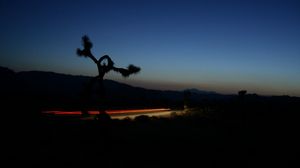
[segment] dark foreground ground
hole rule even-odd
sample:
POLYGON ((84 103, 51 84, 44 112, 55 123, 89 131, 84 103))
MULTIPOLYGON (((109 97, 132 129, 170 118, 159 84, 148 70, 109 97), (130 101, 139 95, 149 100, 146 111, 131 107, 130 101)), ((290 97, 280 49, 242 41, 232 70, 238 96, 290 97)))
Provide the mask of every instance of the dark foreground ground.
POLYGON ((2 157, 7 161, 7 167, 136 167, 272 167, 276 166, 283 167, 298 167, 298 157, 299 151, 297 147, 299 143, 298 117, 299 107, 299 102, 279 103, 263 103, 259 106, 256 101, 255 105, 251 103, 215 104, 211 107, 201 107, 183 116, 174 116, 170 118, 151 118, 144 116, 139 117, 133 120, 84 121, 59 118, 28 116, 21 115, 2 119, 4 133, 2 137, 3 153, 2 157))
POLYGON ((8 144, 8 154, 12 160, 8 162, 12 165, 46 167, 195 167, 267 167, 271 167, 275 166, 286 167, 293 166, 297 161, 297 155, 298 151, 296 147, 298 131, 292 129, 287 126, 280 126, 268 125, 249 128, 246 126, 229 123, 220 123, 217 121, 202 118, 180 117, 173 119, 142 118, 135 121, 120 121, 114 120, 104 124, 97 121, 72 121, 67 122, 62 120, 53 121, 45 121, 33 125, 20 128, 16 128, 10 132, 10 140, 8 144))

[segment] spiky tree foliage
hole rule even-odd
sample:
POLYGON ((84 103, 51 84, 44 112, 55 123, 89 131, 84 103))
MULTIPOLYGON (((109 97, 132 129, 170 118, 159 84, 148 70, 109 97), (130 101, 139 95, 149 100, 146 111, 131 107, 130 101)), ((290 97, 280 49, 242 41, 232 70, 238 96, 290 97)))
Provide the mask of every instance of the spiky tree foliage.
MULTIPOLYGON (((100 82, 99 83, 99 94, 101 97, 101 99, 105 99, 105 89, 103 85, 103 79, 106 73, 110 72, 112 70, 119 73, 124 77, 129 77, 130 75, 138 73, 141 69, 138 67, 131 64, 126 68, 119 68, 114 66, 114 63, 111 58, 107 55, 102 56, 98 59, 92 54, 91 50, 93 46, 93 45, 88 36, 87 37, 86 35, 82 37, 82 41, 83 49, 78 48, 77 51, 77 55, 81 57, 84 57, 89 58, 97 65, 98 71, 98 76, 92 78, 88 85, 87 85, 85 90, 83 93, 83 99, 88 99, 91 93, 91 89, 95 82, 96 81, 100 82)), ((99 110, 101 114, 101 112, 105 112, 105 109, 101 108, 103 109, 99 110)), ((87 110, 83 111, 82 112, 87 114, 87 110)), ((104 104, 100 105, 103 106, 103 105, 104 104)))

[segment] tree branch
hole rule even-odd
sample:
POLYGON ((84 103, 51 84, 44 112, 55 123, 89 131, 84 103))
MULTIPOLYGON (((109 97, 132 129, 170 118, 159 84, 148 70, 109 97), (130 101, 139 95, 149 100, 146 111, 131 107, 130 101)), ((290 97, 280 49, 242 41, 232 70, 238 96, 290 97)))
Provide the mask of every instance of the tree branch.
POLYGON ((132 65, 130 65, 126 68, 128 69, 122 68, 113 67, 113 70, 116 72, 121 73, 123 77, 128 77, 132 74, 135 74, 139 72, 140 70, 140 68, 136 66, 132 65))
POLYGON ((77 55, 80 56, 89 57, 91 59, 97 64, 97 60, 93 55, 91 52, 91 49, 93 45, 91 41, 89 40, 88 35, 87 37, 86 35, 82 37, 82 44, 84 48, 83 50, 82 50, 78 48, 77 51, 77 55))

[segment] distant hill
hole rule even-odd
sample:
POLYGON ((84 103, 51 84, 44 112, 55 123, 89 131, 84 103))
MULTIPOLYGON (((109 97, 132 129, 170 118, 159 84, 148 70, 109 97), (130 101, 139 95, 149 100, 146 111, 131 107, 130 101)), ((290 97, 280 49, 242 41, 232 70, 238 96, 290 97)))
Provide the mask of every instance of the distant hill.
POLYGON ((210 95, 210 94, 215 95, 219 95, 219 94, 213 91, 209 91, 199 90, 195 88, 190 88, 192 89, 186 89, 183 91, 188 91, 192 93, 197 94, 210 95))
MULTIPOLYGON (((70 108, 78 105, 80 97, 80 93, 84 87, 84 86, 92 77, 61 74, 52 72, 34 71, 28 71, 15 73, 15 72, 7 68, 0 67, 1 83, 1 91, 4 95, 8 95, 10 97, 19 97, 21 96, 38 101, 42 107, 43 106, 47 108, 64 107, 70 108)), ((151 107, 155 106, 159 107, 166 106, 170 107, 173 106, 182 106, 183 100, 183 91, 167 91, 146 89, 139 87, 135 87, 111 80, 105 80, 104 83, 106 90, 109 104, 113 107, 117 108, 118 107, 151 107)), ((214 96, 222 96, 214 92, 197 91, 192 88, 194 98, 209 95, 214 96)), ((95 91, 98 88, 94 88, 95 91)), ((94 94, 95 99, 97 98, 94 94)), ((93 104, 92 100, 91 104, 93 104)))

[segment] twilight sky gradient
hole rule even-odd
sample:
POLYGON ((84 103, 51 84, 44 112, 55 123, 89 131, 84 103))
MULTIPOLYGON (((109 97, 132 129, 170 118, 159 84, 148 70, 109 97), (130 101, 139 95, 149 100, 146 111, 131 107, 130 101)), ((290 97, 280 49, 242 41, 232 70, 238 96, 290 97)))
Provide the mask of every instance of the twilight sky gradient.
POLYGON ((124 67, 131 63, 141 67, 142 71, 138 75, 125 79, 114 73, 108 74, 108 78, 131 84, 148 88, 177 90, 192 87, 205 90, 211 90, 223 93, 236 93, 241 89, 247 89, 249 93, 268 94, 286 94, 300 96, 300 1, 283 0, 279 1, 273 0, 266 1, 260 0, 202 0, 191 1, 187 0, 102 0, 93 1, 81 0, 54 0, 44 1, 20 0, 0 0, 1 37, 0 46, 0 66, 8 67, 17 71, 24 70, 41 70, 80 75, 96 75, 96 65, 90 60, 76 56, 76 48, 81 47, 81 35, 88 34, 94 44, 93 53, 98 57, 108 53, 118 67, 124 67))

